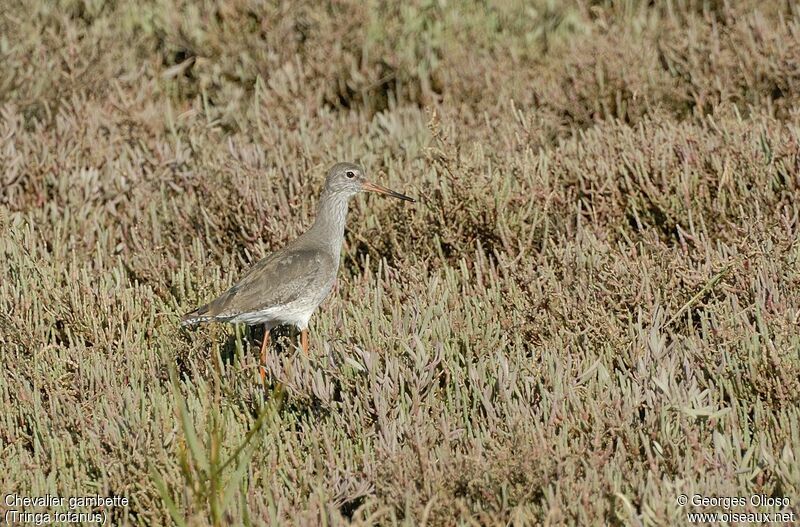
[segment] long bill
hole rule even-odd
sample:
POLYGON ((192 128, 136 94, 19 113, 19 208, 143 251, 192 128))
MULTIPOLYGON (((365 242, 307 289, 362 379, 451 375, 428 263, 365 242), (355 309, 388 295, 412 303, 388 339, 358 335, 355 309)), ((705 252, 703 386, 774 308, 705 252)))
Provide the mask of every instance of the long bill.
POLYGON ((403 200, 412 202, 416 202, 413 198, 397 192, 382 186, 365 180, 362 184, 362 188, 367 191, 373 192, 389 196, 403 200))

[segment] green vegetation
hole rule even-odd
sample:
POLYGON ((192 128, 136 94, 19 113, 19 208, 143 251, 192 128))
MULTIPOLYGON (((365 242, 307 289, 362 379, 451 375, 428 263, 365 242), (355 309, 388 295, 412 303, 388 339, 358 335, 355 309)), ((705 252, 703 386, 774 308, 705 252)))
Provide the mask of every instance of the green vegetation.
POLYGON ((684 524, 690 507, 677 506, 678 495, 787 497, 800 515, 800 12, 793 2, 465 0, 287 2, 228 0, 7 0, 0 12, 0 357, 0 490, 28 496, 126 495, 129 506, 105 509, 112 525, 375 525, 684 524), (326 167, 338 160, 358 160, 379 183, 419 198, 412 207, 370 195, 357 198, 350 216, 338 286, 311 322, 311 356, 287 343, 268 360, 269 387, 259 385, 257 331, 217 324, 190 331, 177 328, 178 316, 222 291, 256 260, 298 235, 310 223, 326 167))

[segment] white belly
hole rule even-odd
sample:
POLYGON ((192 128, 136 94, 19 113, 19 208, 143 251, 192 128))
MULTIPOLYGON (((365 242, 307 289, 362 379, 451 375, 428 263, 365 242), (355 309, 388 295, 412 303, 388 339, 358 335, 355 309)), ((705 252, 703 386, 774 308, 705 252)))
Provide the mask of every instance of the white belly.
POLYGON ((244 323, 250 325, 259 325, 264 324, 271 328, 276 326, 285 324, 297 326, 301 330, 306 329, 310 318, 317 306, 309 306, 307 309, 302 306, 278 306, 274 307, 270 307, 260 311, 240 314, 228 320, 234 323, 244 323))
POLYGON ((234 323, 244 323, 250 325, 267 325, 270 329, 280 325, 293 325, 302 330, 307 329, 309 321, 313 313, 327 296, 330 291, 331 287, 327 287, 319 293, 316 297, 300 300, 284 305, 267 307, 259 311, 247 313, 242 313, 227 320, 234 323))

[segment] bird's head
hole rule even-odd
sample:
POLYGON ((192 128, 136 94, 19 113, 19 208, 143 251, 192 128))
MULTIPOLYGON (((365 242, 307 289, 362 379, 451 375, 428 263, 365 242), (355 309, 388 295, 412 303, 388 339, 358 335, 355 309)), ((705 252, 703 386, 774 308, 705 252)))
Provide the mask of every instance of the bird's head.
POLYGON ((408 201, 414 202, 415 200, 407 196, 371 182, 366 178, 364 169, 359 165, 352 163, 337 163, 330 168, 327 175, 325 185, 325 191, 332 194, 344 195, 349 198, 360 192, 365 191, 373 192, 389 196, 408 201))

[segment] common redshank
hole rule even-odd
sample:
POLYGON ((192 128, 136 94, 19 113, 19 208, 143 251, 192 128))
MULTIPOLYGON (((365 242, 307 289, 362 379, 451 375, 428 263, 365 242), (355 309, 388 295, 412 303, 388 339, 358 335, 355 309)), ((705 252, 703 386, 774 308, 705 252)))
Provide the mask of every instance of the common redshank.
POLYGON ((260 352, 262 381, 265 376, 264 367, 271 329, 280 325, 294 325, 301 331, 301 345, 304 352, 308 352, 308 323, 312 314, 331 291, 338 270, 346 218, 350 199, 362 191, 369 191, 413 202, 412 198, 366 180, 364 168, 354 163, 337 163, 328 170, 323 191, 320 198, 315 222, 306 232, 283 248, 265 257, 254 265, 238 282, 210 303, 201 306, 182 317, 182 326, 214 321, 255 325, 264 324, 265 332, 260 352))

